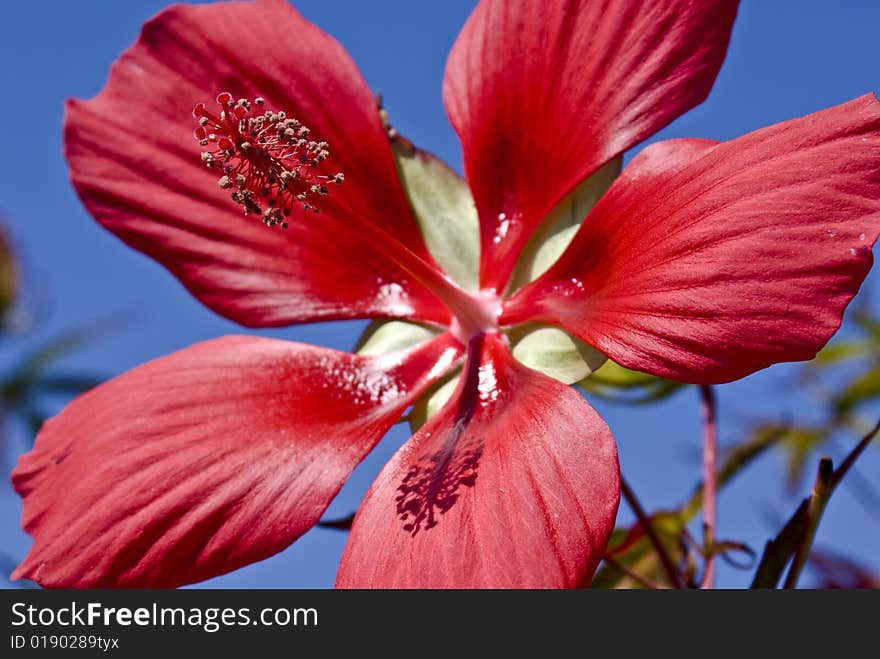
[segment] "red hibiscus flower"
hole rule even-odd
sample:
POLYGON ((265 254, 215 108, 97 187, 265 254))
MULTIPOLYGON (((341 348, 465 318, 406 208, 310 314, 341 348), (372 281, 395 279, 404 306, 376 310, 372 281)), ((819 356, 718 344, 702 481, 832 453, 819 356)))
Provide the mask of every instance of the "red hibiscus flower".
POLYGON ((357 355, 266 338, 231 337, 203 343, 142 366, 84 395, 46 424, 12 476, 24 500, 24 525, 36 542, 15 574, 51 587, 175 586, 219 575, 282 550, 314 525, 354 468, 409 407, 432 412, 443 389, 452 395, 384 468, 359 508, 339 570, 340 587, 567 587, 588 582, 605 549, 619 501, 615 444, 606 425, 574 389, 566 387, 608 356, 622 365, 689 383, 725 383, 780 361, 809 359, 829 339, 872 264, 871 249, 880 227, 880 104, 872 95, 724 143, 677 139, 646 147, 615 180, 623 153, 705 98, 721 65, 736 10, 735 0, 481 1, 450 54, 443 90, 446 108, 463 144, 466 182, 389 132, 369 90, 343 48, 281 0, 169 8, 145 25, 139 40, 116 61, 105 89, 94 100, 69 104, 64 135, 73 183, 90 213, 126 243, 163 263, 204 305, 248 327, 266 327, 328 319, 379 318, 357 355), (552 352, 566 341, 573 350, 555 366, 552 352), (478 238, 470 242, 461 228, 478 220, 478 238))

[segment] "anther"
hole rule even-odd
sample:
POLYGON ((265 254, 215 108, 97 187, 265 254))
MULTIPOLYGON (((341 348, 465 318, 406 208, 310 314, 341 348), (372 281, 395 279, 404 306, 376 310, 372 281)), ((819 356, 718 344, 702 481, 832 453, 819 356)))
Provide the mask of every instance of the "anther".
POLYGON ((201 102, 192 110, 198 124, 193 133, 197 143, 210 149, 201 153, 202 160, 208 168, 221 170, 222 175, 218 180, 219 189, 232 190, 231 199, 243 209, 245 215, 258 215, 265 226, 287 228, 286 219, 297 206, 306 212, 320 213, 313 199, 329 195, 329 183, 340 184, 344 181, 344 173, 324 174, 318 171, 330 155, 328 142, 307 139, 312 131, 295 118, 289 118, 283 111, 275 112, 264 108, 266 100, 259 96, 252 102, 246 98, 235 99, 229 92, 221 92, 215 99, 220 108, 215 115, 201 102), (252 114, 252 107, 260 108, 259 114, 252 114))

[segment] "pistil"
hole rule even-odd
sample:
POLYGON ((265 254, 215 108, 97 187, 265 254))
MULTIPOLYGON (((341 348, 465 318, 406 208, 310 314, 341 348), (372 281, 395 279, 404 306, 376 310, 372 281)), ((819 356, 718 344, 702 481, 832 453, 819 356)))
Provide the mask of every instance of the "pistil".
MULTIPOLYGON (((219 174, 218 185, 222 190, 231 190, 231 200, 243 208, 245 215, 258 215, 266 226, 286 229, 292 212, 320 213, 319 199, 329 194, 331 186, 342 185, 344 173, 326 173, 330 149, 328 142, 313 140, 309 127, 284 112, 266 109, 264 98, 235 100, 231 93, 222 92, 215 98, 220 111, 212 112, 201 102, 192 111, 198 123, 193 136, 204 149, 201 157, 206 166, 219 174)), ((383 253, 409 275, 427 287, 447 308, 453 317, 450 329, 465 345, 474 335, 497 330, 501 303, 493 293, 470 294, 379 226, 355 212, 346 218, 360 234, 368 239, 373 248, 383 253)))

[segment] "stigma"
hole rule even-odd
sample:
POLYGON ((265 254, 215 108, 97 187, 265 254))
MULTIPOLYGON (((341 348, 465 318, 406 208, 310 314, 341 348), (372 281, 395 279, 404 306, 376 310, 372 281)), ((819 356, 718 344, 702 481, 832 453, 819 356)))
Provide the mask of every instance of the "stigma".
POLYGON ((258 216, 266 226, 287 229, 289 217, 295 209, 316 214, 320 212, 320 199, 328 195, 331 185, 340 185, 344 180, 343 173, 324 174, 330 153, 328 142, 314 140, 309 128, 284 112, 267 110, 263 98, 235 100, 229 92, 222 92, 215 98, 220 110, 211 113, 202 102, 196 105, 192 112, 198 123, 193 136, 203 148, 201 157, 206 166, 219 174, 218 185, 221 190, 231 190, 231 200, 243 208, 245 215, 258 216))

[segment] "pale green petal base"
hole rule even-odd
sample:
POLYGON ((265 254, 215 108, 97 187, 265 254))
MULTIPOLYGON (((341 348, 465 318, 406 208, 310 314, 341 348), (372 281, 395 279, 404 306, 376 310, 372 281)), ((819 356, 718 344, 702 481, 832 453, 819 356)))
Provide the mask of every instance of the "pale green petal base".
POLYGON ((479 224, 476 208, 470 190, 465 181, 442 161, 430 154, 417 148, 403 138, 398 137, 392 141, 392 148, 400 175, 416 220, 429 251, 439 266, 467 292, 477 292, 479 288, 479 271, 480 249, 479 224))
POLYGON ((567 384, 573 384, 584 379, 604 364, 607 358, 603 353, 556 327, 531 325, 516 327, 508 333, 514 357, 523 364, 567 384))
POLYGON ((510 294, 539 277, 553 265, 567 248, 589 213, 621 171, 623 157, 616 157, 586 179, 559 203, 537 229, 529 241, 519 259, 508 288, 510 294))
MULTIPOLYGON (((524 325, 505 332, 515 358, 525 365, 567 384, 572 384, 583 380, 606 362, 607 357, 599 351, 555 327, 536 325, 524 325)), ((399 320, 378 320, 371 323, 359 340, 355 352, 367 356, 377 356, 411 348, 438 335, 441 330, 399 320)), ((461 369, 457 368, 442 379, 416 402, 408 417, 413 433, 444 406, 453 393, 461 374, 461 369)))
POLYGON ((374 320, 369 325, 359 339, 355 348, 356 353, 365 356, 377 356, 407 349, 431 339, 440 334, 441 330, 410 322, 395 320, 374 320))

